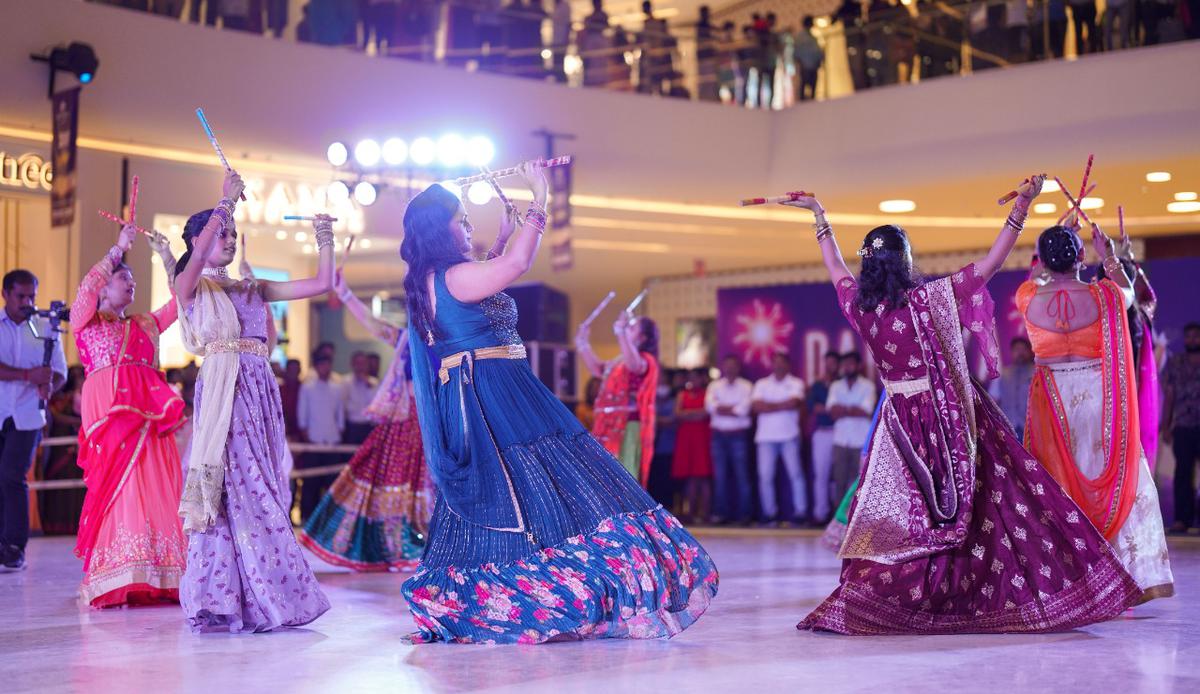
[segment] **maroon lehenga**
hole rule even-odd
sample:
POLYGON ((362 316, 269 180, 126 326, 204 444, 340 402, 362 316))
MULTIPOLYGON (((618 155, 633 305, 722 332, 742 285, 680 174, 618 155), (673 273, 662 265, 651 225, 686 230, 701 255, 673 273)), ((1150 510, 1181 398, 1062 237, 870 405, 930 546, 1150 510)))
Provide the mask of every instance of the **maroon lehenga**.
POLYGON ((846 634, 1037 632, 1064 630, 1115 617, 1137 601, 1140 591, 1098 531, 1039 463, 1024 449, 1001 411, 967 372, 963 328, 979 340, 994 378, 998 358, 992 301, 974 265, 953 275, 910 291, 908 306, 864 312, 856 307, 857 284, 848 278, 837 287, 842 310, 873 352, 888 394, 839 556, 845 560, 838 589, 799 624, 798 629, 826 630, 846 634))

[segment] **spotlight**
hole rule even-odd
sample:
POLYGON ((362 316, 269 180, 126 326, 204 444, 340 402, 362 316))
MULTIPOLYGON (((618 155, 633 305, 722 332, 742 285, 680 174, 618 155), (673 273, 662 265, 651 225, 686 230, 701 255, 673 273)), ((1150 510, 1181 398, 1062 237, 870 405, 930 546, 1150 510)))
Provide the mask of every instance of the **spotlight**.
POLYGON ((367 238, 363 238, 360 242, 360 247, 363 249, 370 249, 372 245, 371 239, 367 238))
POLYGON ((409 150, 409 155, 414 163, 420 166, 426 166, 432 163, 436 156, 437 148, 433 140, 427 137, 420 137, 413 141, 409 150))
POLYGON ((343 166, 348 161, 348 151, 346 145, 340 142, 334 142, 327 148, 327 159, 332 166, 337 167, 343 166))
POLYGON ((356 201, 363 206, 371 206, 376 200, 377 194, 375 186, 369 182, 365 181, 358 182, 354 189, 354 196, 356 201))
POLYGON ((285 230, 278 230, 275 235, 276 239, 282 241, 286 240, 289 236, 285 230))
POLYGON ((490 185, 484 181, 479 181, 474 183, 468 188, 467 195, 469 201, 474 204, 482 206, 490 202, 493 196, 493 191, 490 185))
POLYGON ((379 162, 381 154, 379 144, 375 141, 370 139, 366 139, 359 142, 356 146, 354 152, 355 159, 360 166, 367 167, 373 167, 379 162))
POLYGON ((308 233, 301 231, 297 231, 294 236, 296 242, 303 243, 308 240, 308 233))
POLYGON ((454 134, 449 134, 440 138, 437 144, 437 152, 439 161, 443 166, 450 167, 457 167, 462 164, 466 155, 466 144, 461 136, 454 134))
POLYGON ((89 44, 78 42, 73 42, 66 46, 59 46, 52 49, 48 55, 42 55, 34 54, 29 57, 35 61, 48 63, 50 67, 50 75, 48 97, 53 98, 56 72, 60 70, 73 73, 81 84, 88 84, 93 81, 99 66, 99 62, 93 47, 89 44))
POLYGON ((466 143, 466 155, 468 163, 474 167, 479 167, 488 165, 494 157, 495 153, 494 145, 489 138, 482 136, 474 136, 466 143))
POLYGON ((440 185, 461 200, 463 192, 460 186, 455 183, 451 180, 440 181, 440 185))
POLYGON ((397 138, 390 138, 384 142, 382 149, 382 158, 386 165, 393 166, 397 166, 403 164, 407 158, 408 154, 408 147, 404 140, 397 138))
POLYGON ((336 205, 346 202, 349 198, 350 193, 346 184, 341 181, 335 181, 327 187, 327 197, 330 203, 336 205))

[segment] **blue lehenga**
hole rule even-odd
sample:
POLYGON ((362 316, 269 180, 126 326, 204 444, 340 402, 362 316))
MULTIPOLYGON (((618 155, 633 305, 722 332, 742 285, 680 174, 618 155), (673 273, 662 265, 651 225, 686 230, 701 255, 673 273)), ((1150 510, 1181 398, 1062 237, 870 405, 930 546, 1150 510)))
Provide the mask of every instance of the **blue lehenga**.
POLYGON ((443 271, 435 274, 437 313, 434 344, 427 348, 423 335, 411 330, 414 382, 426 454, 438 492, 424 555, 417 571, 401 588, 418 627, 413 642, 538 643, 550 640, 609 637, 642 638, 670 637, 688 627, 704 612, 718 588, 718 571, 708 554, 671 514, 659 506, 532 373, 518 333, 516 303, 503 292, 474 305, 459 302, 448 293, 443 271))

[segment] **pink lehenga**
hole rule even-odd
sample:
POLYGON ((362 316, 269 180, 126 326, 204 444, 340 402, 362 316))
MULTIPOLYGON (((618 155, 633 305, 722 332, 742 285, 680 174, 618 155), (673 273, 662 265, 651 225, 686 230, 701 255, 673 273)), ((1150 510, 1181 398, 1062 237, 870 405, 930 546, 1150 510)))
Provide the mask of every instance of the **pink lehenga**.
POLYGON ((838 588, 797 627, 851 634, 1034 632, 1064 630, 1112 618, 1136 602, 1141 592, 1099 532, 1047 472, 1022 447, 1006 418, 967 370, 963 328, 969 330, 981 344, 994 378, 998 358, 992 300, 973 265, 956 274, 911 290, 907 306, 865 312, 856 306, 857 284, 848 278, 837 287, 842 310, 872 351, 888 392, 839 556, 845 559, 838 588))
POLYGON ((177 510, 182 484, 182 468, 173 432, 184 423, 184 404, 158 371, 157 336, 177 319, 174 300, 152 313, 123 318, 96 310, 100 293, 108 283, 119 256, 112 252, 86 274, 71 310, 71 325, 87 375, 82 390, 82 419, 78 460, 87 487, 75 552, 84 562, 80 597, 94 607, 177 602, 179 582, 185 568, 186 544, 177 510))

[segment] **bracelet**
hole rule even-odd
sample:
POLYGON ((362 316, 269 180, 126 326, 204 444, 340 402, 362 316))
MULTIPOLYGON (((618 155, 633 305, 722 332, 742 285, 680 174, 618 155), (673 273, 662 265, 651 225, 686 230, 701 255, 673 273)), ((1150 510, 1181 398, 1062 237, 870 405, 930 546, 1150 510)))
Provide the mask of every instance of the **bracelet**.
POLYGON ((229 223, 232 218, 232 212, 223 205, 219 205, 212 211, 211 218, 217 218, 221 225, 221 230, 228 226, 229 223))
POLYGON ((818 241, 832 234, 832 228, 828 221, 823 220, 815 223, 813 225, 818 241))
POLYGON ((532 202, 525 218, 525 226, 532 227, 540 236, 545 230, 547 218, 545 210, 540 207, 536 202, 532 202))
POLYGON ((816 234, 816 239, 819 244, 828 238, 832 237, 833 233, 832 229, 828 225, 816 234))
POLYGON ((334 245, 334 235, 332 230, 321 229, 315 232, 316 247, 320 250, 334 245))

